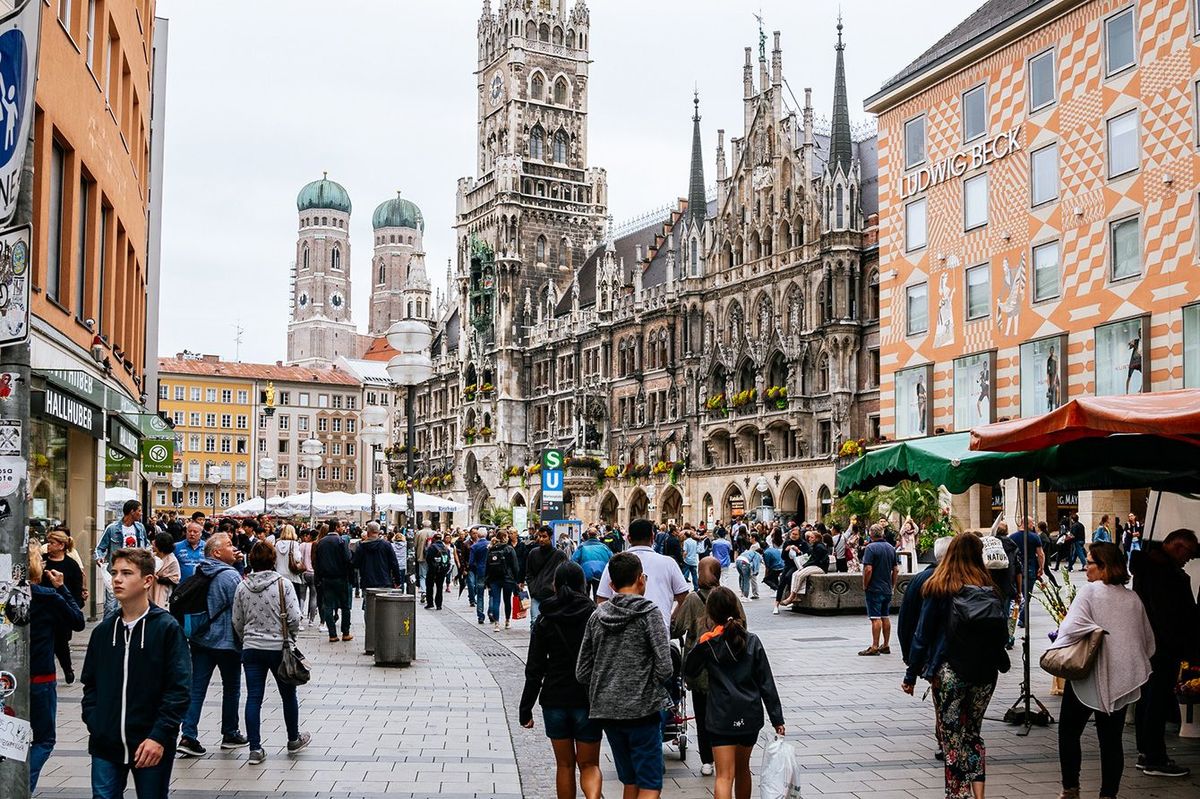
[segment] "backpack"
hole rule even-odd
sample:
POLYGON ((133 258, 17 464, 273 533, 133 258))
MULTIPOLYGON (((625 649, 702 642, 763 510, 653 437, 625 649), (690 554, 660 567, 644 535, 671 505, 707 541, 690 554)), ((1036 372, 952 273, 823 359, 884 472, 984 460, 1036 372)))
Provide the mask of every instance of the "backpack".
MULTIPOLYGON (((169 602, 169 611, 181 626, 187 638, 191 639, 206 632, 213 622, 208 613, 208 595, 214 574, 203 572, 197 569, 192 576, 182 582, 171 595, 169 602)), ((225 611, 221 610, 217 615, 225 611)))
POLYGON ((503 547, 493 547, 488 550, 486 562, 485 575, 485 580, 489 583, 503 582, 506 578, 506 561, 503 551, 503 547))
POLYGON ((448 574, 450 567, 450 556, 449 551, 443 544, 442 546, 433 548, 435 552, 433 564, 432 564, 435 574, 444 575, 448 574))
POLYGON ((958 676, 969 683, 982 684, 994 682, 998 672, 1007 672, 1010 664, 1004 647, 1007 637, 1007 615, 1000 597, 991 587, 967 586, 963 587, 952 599, 946 631, 946 661, 958 676))

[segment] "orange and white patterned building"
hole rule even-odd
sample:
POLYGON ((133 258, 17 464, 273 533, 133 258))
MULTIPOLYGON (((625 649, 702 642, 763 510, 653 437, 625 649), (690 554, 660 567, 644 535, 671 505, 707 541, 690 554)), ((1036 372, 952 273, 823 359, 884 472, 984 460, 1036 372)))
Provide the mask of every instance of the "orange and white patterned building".
MULTIPOLYGON (((1200 17, 1197 0, 990 0, 865 102, 878 117, 881 298, 881 428, 885 437, 906 438, 1043 412, 1075 396, 1200 386, 1200 269, 1197 260, 1200 52, 1200 17)), ((1104 512, 1121 514, 1138 503, 1128 492, 1093 492, 1077 500, 1084 524, 1104 512)), ((986 498, 979 498, 970 521, 987 523, 986 498)), ((1055 508, 1047 506, 1039 516, 1055 521, 1055 508)))

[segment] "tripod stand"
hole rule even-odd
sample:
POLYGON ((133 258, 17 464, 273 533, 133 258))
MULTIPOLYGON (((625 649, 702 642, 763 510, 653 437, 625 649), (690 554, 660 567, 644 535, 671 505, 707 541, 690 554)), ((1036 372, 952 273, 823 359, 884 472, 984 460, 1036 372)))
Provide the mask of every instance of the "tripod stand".
POLYGON ((1044 705, 1033 693, 1031 683, 1030 640, 1031 620, 1028 603, 1032 595, 1032 585, 1027 585, 1031 570, 1026 566, 1029 562, 1029 536, 1031 532, 1025 523, 1028 518, 1028 481, 1022 480, 1021 506, 1022 552, 1021 558, 1022 580, 1021 600, 1025 605, 1024 611, 1025 623, 1022 645, 1023 675, 1021 693, 1004 715, 1004 722, 1008 724, 1019 725, 1023 728, 1016 733, 1020 736, 1027 736, 1034 725, 1047 726, 1055 721, 1044 705), (1038 710, 1032 709, 1035 703, 1038 710))

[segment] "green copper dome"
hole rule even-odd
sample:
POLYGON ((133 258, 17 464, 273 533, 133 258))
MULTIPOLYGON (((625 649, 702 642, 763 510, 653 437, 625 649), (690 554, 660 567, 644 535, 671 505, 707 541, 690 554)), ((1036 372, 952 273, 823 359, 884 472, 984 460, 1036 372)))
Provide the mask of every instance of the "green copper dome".
POLYGON ((297 197, 297 209, 301 212, 311 209, 326 209, 342 212, 347 214, 351 213, 352 207, 351 201, 344 187, 336 182, 327 179, 327 173, 322 173, 326 176, 319 180, 311 182, 302 188, 297 197))
POLYGON ((375 209, 372 220, 374 229, 397 227, 417 229, 424 233, 424 219, 421 211, 415 203, 401 197, 398 191, 396 197, 382 203, 375 209))

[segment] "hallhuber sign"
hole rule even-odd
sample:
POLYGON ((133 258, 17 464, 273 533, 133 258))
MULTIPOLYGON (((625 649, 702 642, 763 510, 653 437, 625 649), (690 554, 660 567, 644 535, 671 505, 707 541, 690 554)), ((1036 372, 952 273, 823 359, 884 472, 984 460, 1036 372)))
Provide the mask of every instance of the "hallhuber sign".
POLYGON ((937 162, 920 168, 902 177, 900 185, 900 195, 902 200, 929 189, 952 177, 959 177, 968 171, 988 165, 1022 149, 1020 141, 1021 127, 1018 125, 993 137, 984 140, 937 162))

